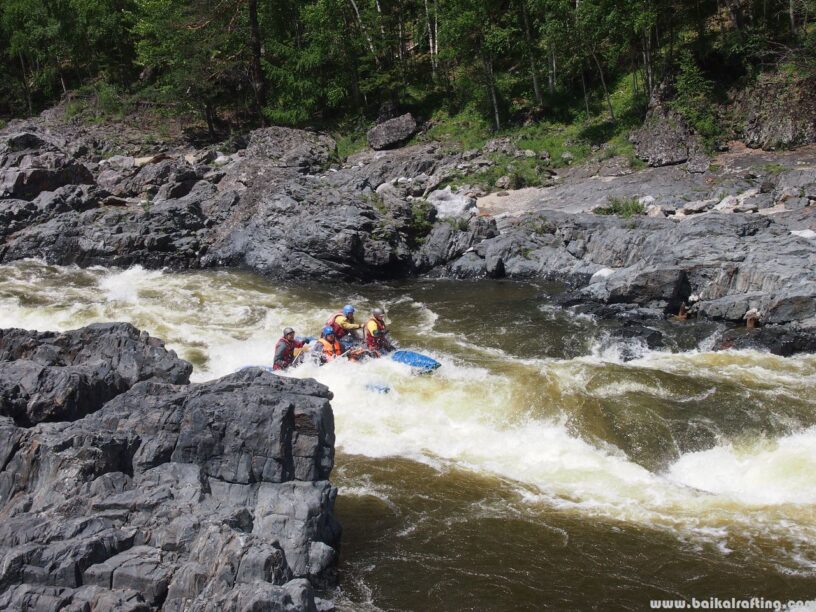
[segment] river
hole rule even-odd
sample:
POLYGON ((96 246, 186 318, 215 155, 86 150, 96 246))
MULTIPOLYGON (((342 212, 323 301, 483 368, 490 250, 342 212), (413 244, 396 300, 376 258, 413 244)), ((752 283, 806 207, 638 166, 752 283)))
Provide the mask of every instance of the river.
POLYGON ((650 352, 636 340, 615 340, 616 325, 555 307, 549 299, 559 287, 505 282, 416 281, 367 286, 282 286, 246 273, 217 271, 178 274, 158 271, 63 268, 27 261, 0 267, 0 327, 64 330, 102 321, 128 321, 158 337, 195 365, 193 381, 214 379, 249 364, 269 364, 284 325, 314 336, 332 310, 352 302, 361 314, 382 305, 399 344, 435 357, 443 366, 431 376, 412 376, 406 367, 387 360, 300 367, 290 375, 316 378, 333 390, 338 453, 332 480, 340 488, 336 510, 343 527, 339 590, 333 594, 341 610, 429 610, 646 609, 651 599, 758 597, 784 600, 813 599, 816 587, 816 355, 781 358, 757 352, 710 352, 715 325, 691 322, 660 322, 670 349, 650 352), (371 383, 390 386, 387 395, 369 390, 371 383))

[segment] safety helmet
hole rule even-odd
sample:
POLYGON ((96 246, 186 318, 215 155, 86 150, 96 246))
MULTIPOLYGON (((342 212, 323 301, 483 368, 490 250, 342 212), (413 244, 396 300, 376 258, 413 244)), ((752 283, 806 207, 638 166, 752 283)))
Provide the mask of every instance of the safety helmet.
POLYGON ((376 318, 380 319, 384 317, 384 311, 380 308, 374 308, 372 312, 372 315, 376 318))
POLYGON ((322 330, 322 337, 326 337, 330 335, 334 335, 334 330, 332 326, 325 326, 322 330))
POLYGON ((294 329, 293 329, 290 327, 285 327, 283 331, 283 335, 286 336, 294 333, 294 329))
POLYGON ((345 316, 347 317, 354 314, 355 310, 355 308, 351 305, 349 304, 344 306, 342 311, 345 316))

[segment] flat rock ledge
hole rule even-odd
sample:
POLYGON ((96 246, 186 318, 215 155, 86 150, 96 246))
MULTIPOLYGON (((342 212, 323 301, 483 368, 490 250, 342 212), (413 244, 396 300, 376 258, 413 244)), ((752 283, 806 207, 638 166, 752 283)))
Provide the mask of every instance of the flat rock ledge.
POLYGON ((64 333, 0 330, 0 609, 93 611, 124 610, 329 610, 333 605, 315 596, 315 590, 333 587, 340 527, 332 512, 337 490, 328 480, 334 460, 334 430, 329 389, 312 380, 293 380, 252 368, 203 384, 188 384, 191 366, 148 335, 127 324, 105 324, 64 333))

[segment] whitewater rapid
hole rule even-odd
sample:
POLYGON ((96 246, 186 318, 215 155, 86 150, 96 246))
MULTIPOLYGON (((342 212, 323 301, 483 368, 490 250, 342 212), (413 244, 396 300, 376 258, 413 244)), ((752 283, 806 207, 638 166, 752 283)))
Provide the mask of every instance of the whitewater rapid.
MULTIPOLYGON (((816 428, 776 423, 774 433, 717 439, 708 447, 690 452, 675 451, 670 462, 653 471, 634 461, 612 440, 583 429, 573 415, 589 400, 607 410, 652 410, 654 401, 706 403, 715 411, 718 390, 729 385, 770 403, 796 401, 816 411, 816 356, 783 359, 755 352, 712 353, 702 349, 680 354, 645 351, 639 359, 625 363, 608 351, 596 351, 570 359, 514 355, 505 350, 470 340, 469 335, 439 329, 439 314, 429 305, 393 291, 384 300, 370 296, 363 288, 345 288, 339 296, 275 287, 262 279, 226 272, 174 274, 158 271, 61 268, 31 261, 0 267, 0 326, 62 331, 101 321, 128 321, 158 337, 195 365, 195 383, 223 376, 247 365, 272 363, 275 343, 285 325, 314 336, 332 310, 351 300, 362 314, 383 305, 392 316, 395 336, 407 347, 429 354, 443 364, 432 376, 414 376, 407 367, 384 359, 363 364, 336 362, 320 368, 307 364, 287 375, 314 378, 332 389, 338 452, 374 458, 401 457, 431 466, 438 471, 465 470, 496 479, 516 490, 520 504, 673 530, 680 537, 712 541, 727 552, 734 538, 749 539, 764 548, 784 539, 799 571, 816 571, 816 556, 806 550, 816 542, 816 428), (659 377, 696 381, 694 387, 665 386, 659 377), (388 385, 390 394, 371 392, 370 384, 388 385)), ((350 487, 346 494, 371 493, 350 487)))

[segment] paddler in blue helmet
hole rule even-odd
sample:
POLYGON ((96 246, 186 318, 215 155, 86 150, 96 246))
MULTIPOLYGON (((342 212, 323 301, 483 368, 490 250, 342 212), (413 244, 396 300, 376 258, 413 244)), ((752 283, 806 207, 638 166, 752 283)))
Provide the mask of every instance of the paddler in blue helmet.
POLYGON ((364 327, 364 325, 356 323, 354 319, 355 309, 351 304, 346 304, 341 311, 334 314, 327 320, 325 325, 333 328, 335 338, 343 347, 347 349, 354 344, 355 338, 353 332, 364 327))
POLYGON ((322 350, 320 357, 321 362, 325 363, 334 359, 342 355, 344 351, 342 347, 336 338, 334 330, 331 326, 325 326, 322 331, 319 341, 319 345, 322 350))

